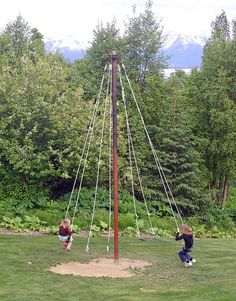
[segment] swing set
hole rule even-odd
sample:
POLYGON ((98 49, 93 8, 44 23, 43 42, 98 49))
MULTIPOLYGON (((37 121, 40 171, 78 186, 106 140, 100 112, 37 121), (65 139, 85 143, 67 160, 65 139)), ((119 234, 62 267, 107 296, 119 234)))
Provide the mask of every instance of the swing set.
POLYGON ((144 191, 137 155, 134 146, 130 123, 130 116, 128 112, 124 82, 129 89, 142 126, 157 168, 160 179, 162 185, 171 210, 177 231, 179 231, 178 223, 184 224, 181 215, 161 165, 148 131, 129 78, 124 65, 118 63, 116 52, 112 52, 110 63, 105 66, 97 96, 89 122, 87 131, 82 151, 65 215, 65 218, 70 218, 72 227, 78 210, 78 206, 85 173, 89 163, 89 154, 95 131, 98 120, 98 115, 102 115, 101 128, 99 129, 100 137, 98 152, 96 179, 90 228, 86 246, 86 253, 90 250, 89 246, 92 235, 92 228, 94 224, 94 220, 97 200, 101 167, 104 162, 103 152, 106 138, 109 150, 108 161, 108 170, 109 198, 108 205, 109 209, 108 218, 108 233, 106 250, 109 251, 112 231, 112 215, 113 213, 114 258, 115 262, 119 261, 119 239, 118 216, 119 207, 118 206, 118 155, 117 122, 117 79, 118 77, 123 107, 124 109, 127 135, 128 157, 128 161, 130 173, 132 197, 133 201, 137 237, 141 239, 135 194, 134 175, 136 173, 143 201, 150 226, 151 232, 151 239, 155 238, 155 234, 147 201, 144 191), (72 200, 75 194, 75 188, 78 188, 73 210, 72 206, 72 200), (70 217, 71 207, 74 213, 70 217), (108 119, 108 126, 105 125, 108 119))

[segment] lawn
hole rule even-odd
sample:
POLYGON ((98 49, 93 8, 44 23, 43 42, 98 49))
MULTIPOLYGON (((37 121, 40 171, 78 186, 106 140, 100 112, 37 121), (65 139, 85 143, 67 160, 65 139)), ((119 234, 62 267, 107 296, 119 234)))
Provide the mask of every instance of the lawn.
POLYGON ((61 275, 53 273, 47 270, 52 266, 62 262, 77 261, 83 262, 99 257, 113 257, 113 250, 106 254, 106 238, 92 238, 90 246, 90 254, 85 252, 86 238, 75 237, 72 252, 63 250, 56 236, 34 236, 0 235, 1 256, 0 283, 0 301, 26 301, 30 300, 57 301, 74 301, 106 301, 111 300, 116 301, 120 300, 129 301, 155 301, 190 301, 236 301, 236 240, 221 239, 211 240, 196 240, 193 255, 198 261, 192 268, 185 268, 178 259, 177 251, 181 248, 181 244, 173 239, 162 239, 142 241, 134 238, 120 238, 119 255, 123 258, 146 260, 150 261, 153 265, 143 271, 137 270, 132 278, 95 278, 67 275, 61 275))

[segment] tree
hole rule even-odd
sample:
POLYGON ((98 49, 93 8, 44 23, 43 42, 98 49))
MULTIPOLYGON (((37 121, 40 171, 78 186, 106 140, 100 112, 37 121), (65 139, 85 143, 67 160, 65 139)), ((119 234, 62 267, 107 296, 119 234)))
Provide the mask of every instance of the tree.
MULTIPOLYGON (((0 90, 0 112, 1 116, 0 125, 0 158, 2 185, 5 195, 15 193, 9 188, 10 182, 18 183, 19 190, 26 192, 31 187, 38 189, 52 190, 60 180, 68 181, 75 173, 80 155, 79 149, 82 148, 84 129, 86 125, 86 119, 81 117, 89 114, 87 110, 91 104, 82 102, 83 91, 80 85, 74 86, 70 84, 70 69, 57 55, 37 56, 37 60, 32 60, 31 52, 24 54, 21 58, 16 57, 18 64, 12 64, 10 58, 12 53, 8 52, 0 55, 0 79, 1 83, 0 90)), ((23 200, 28 198, 23 194, 19 193, 23 200)))
POLYGON ((230 25, 228 21, 227 17, 224 10, 222 10, 222 13, 218 16, 216 17, 215 22, 214 20, 211 24, 212 31, 211 29, 211 39, 212 41, 220 39, 228 40, 230 37, 230 25))
POLYGON ((22 57, 29 57, 35 61, 37 57, 41 57, 45 55, 44 48, 43 35, 35 28, 31 29, 27 22, 19 15, 14 22, 7 24, 6 28, 0 36, 0 55, 4 56, 9 62, 20 70, 22 57))
POLYGON ((135 16, 135 7, 134 10, 134 17, 130 18, 126 25, 126 29, 124 37, 125 38, 126 50, 124 60, 128 70, 133 76, 135 80, 139 83, 141 90, 144 90, 146 78, 148 74, 155 74, 163 65, 163 60, 159 55, 158 57, 158 52, 163 45, 162 28, 160 24, 156 19, 156 17, 152 9, 153 2, 149 0, 146 4, 146 10, 138 16, 135 16))
POLYGON ((232 38, 235 39, 236 39, 236 20, 235 18, 232 22, 232 38))
POLYGON ((193 104, 196 109, 196 133, 202 141, 202 152, 206 165, 209 191, 216 193, 216 202, 222 206, 226 203, 229 183, 235 169, 235 150, 236 120, 235 118, 236 108, 234 103, 235 99, 235 63, 234 54, 235 46, 234 42, 230 40, 230 35, 228 22, 225 14, 223 11, 212 24, 212 35, 209 41, 205 46, 201 72, 195 77, 193 85, 195 91, 190 92, 193 96, 193 104))
POLYGON ((90 47, 87 52, 86 58, 95 70, 99 70, 101 75, 101 72, 108 61, 112 51, 115 51, 120 54, 122 52, 121 45, 122 45, 121 40, 122 40, 119 35, 119 31, 116 27, 116 21, 114 18, 111 23, 108 22, 105 27, 104 27, 102 22, 98 23, 97 27, 93 32, 94 36, 90 47))
POLYGON ((85 97, 89 99, 92 97, 96 97, 96 95, 99 89, 99 84, 102 77, 103 71, 105 66, 109 63, 111 54, 112 51, 116 51, 120 56, 122 53, 122 39, 119 35, 119 31, 116 27, 116 22, 115 18, 111 23, 108 22, 105 27, 102 22, 98 23, 95 30, 93 32, 94 36, 91 43, 91 47, 87 50, 85 58, 76 62, 74 66, 73 82, 79 81, 83 85, 85 93, 85 97))
MULTIPOLYGON (((146 89, 143 95, 148 106, 146 106, 145 112, 151 136, 162 166, 173 194, 177 202, 183 213, 190 214, 199 210, 203 206, 206 199, 204 195, 204 191, 202 183, 202 173, 200 169, 201 163, 200 153, 197 147, 198 139, 194 134, 194 129, 192 119, 192 109, 189 103, 186 93, 188 80, 184 72, 178 72, 173 76, 165 81, 158 76, 149 78, 146 85, 146 89)), ((159 176, 158 170, 153 169, 155 175, 156 183, 159 176)), ((159 191, 163 191, 161 181, 157 186, 159 191)), ((162 195, 161 200, 166 199, 162 195)))

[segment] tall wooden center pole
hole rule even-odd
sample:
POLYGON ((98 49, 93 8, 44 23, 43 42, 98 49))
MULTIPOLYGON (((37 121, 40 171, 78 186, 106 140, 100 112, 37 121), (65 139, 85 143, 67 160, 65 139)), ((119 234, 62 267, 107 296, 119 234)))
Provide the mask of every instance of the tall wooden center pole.
POLYGON ((113 115, 112 113, 113 119, 113 179, 114 201, 114 260, 116 263, 119 259, 118 250, 118 163, 117 142, 117 113, 116 92, 116 74, 117 56, 115 51, 113 51, 111 56, 112 64, 112 109, 113 115))

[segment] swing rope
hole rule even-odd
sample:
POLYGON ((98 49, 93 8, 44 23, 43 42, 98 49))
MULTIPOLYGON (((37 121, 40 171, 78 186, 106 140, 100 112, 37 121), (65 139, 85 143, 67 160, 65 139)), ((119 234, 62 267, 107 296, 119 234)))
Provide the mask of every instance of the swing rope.
MULTIPOLYGON (((95 191, 93 203, 93 209, 89 233, 86 248, 87 253, 89 250, 89 245, 92 234, 92 228, 94 220, 98 189, 100 171, 105 127, 105 123, 106 117, 109 113, 109 119, 110 123, 109 130, 109 190, 109 212, 107 250, 108 252, 111 234, 112 204, 111 198, 112 196, 112 156, 111 152, 112 138, 112 117, 111 86, 111 66, 108 69, 108 81, 106 89, 106 93, 103 110, 103 117, 99 151, 99 156, 97 166, 97 171, 95 191), (110 107, 109 112, 107 115, 107 103, 110 99, 110 107)), ((98 113, 99 105, 101 101, 101 96, 103 92, 103 88, 107 69, 107 64, 104 68, 100 86, 89 123, 87 132, 83 148, 72 189, 70 197, 66 211, 65 218, 69 217, 69 212, 77 183, 80 174, 80 170, 83 164, 81 176, 72 219, 71 224, 73 226, 79 200, 84 176, 88 161, 88 156, 94 133, 94 130, 98 113)), ((135 165, 138 180, 144 202, 152 233, 155 234, 149 212, 140 174, 131 133, 127 105, 122 77, 121 69, 118 65, 122 100, 124 107, 126 122, 126 126, 128 142, 129 162, 129 167, 131 174, 131 186, 133 197, 134 211, 136 222, 137 235, 140 239, 140 234, 135 195, 134 183, 133 164, 135 165)), ((139 114, 145 132, 148 139, 163 187, 176 225, 177 230, 179 230, 177 219, 178 216, 183 225, 183 221, 180 212, 169 185, 150 137, 143 117, 129 79, 124 65, 122 63, 122 67, 135 104, 139 114), (174 206, 175 206, 177 213, 173 210, 174 206)))
POLYGON ((104 71, 100 85, 100 87, 96 100, 94 107, 92 116, 90 120, 89 126, 86 137, 82 153, 80 158, 79 167, 78 167, 76 175, 68 205, 66 213, 66 218, 69 214, 69 210, 71 203, 73 195, 78 178, 79 172, 82 164, 82 160, 84 163, 80 180, 79 187, 76 199, 75 206, 71 223, 73 228, 73 226, 74 220, 78 205, 79 198, 83 180, 85 170, 87 163, 87 159, 93 135, 95 123, 96 122, 97 112, 99 105, 103 88, 105 77, 105 73, 107 69, 107 64, 104 68, 104 71), (86 149, 87 146, 87 151, 86 149))
POLYGON ((157 166, 161 181, 171 210, 176 226, 177 230, 179 229, 179 228, 175 212, 174 213, 172 202, 171 204, 170 196, 176 209, 181 222, 183 225, 183 221, 179 210, 176 202, 174 198, 163 170, 160 163, 159 159, 156 153, 156 151, 151 140, 145 123, 140 109, 136 98, 129 79, 124 65, 122 63, 122 65, 125 75, 127 81, 133 97, 135 104, 139 114, 141 120, 147 137, 153 154, 156 165, 157 166))
POLYGON ((94 199, 93 204, 93 209, 90 227, 87 243, 86 248, 86 252, 90 251, 89 250, 89 245, 92 234, 92 228, 94 220, 95 211, 97 198, 98 189, 100 170, 101 162, 103 143, 104 133, 106 116, 107 114, 107 104, 109 97, 109 92, 110 82, 111 72, 109 72, 109 76, 107 86, 106 95, 104 103, 104 107, 103 118, 101 136, 100 138, 99 155, 97 167, 97 173, 96 182, 94 199))
POLYGON ((140 231, 138 222, 138 218, 136 204, 134 189, 134 180, 133 173, 132 162, 131 147, 132 139, 130 129, 126 104, 125 96, 124 91, 124 87, 122 82, 121 71, 120 66, 118 66, 119 76, 121 88, 121 92, 123 104, 124 106, 126 121, 126 125, 128 141, 128 146, 129 160, 129 164, 131 175, 131 185, 133 202, 134 206, 135 221, 136 223, 137 235, 140 239, 140 231))
MULTIPOLYGON (((130 127, 129 118, 128 114, 127 107, 126 99, 124 91, 124 87, 122 79, 121 72, 119 72, 120 83, 121 85, 122 99, 124 107, 126 119, 127 130, 128 140, 129 155, 131 174, 132 186, 132 190, 134 203, 137 231, 138 236, 140 239, 140 234, 138 222, 138 217, 136 207, 136 203, 134 193, 133 172, 131 154, 131 150, 132 152, 138 178, 139 183, 147 214, 152 234, 154 234, 154 230, 150 216, 150 213, 147 204, 147 202, 144 191, 141 178, 139 169, 136 156, 133 142, 130 127)), ((119 65, 119 71, 121 70, 119 65)))

